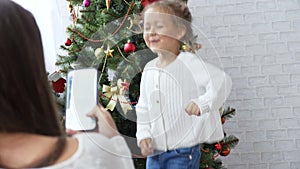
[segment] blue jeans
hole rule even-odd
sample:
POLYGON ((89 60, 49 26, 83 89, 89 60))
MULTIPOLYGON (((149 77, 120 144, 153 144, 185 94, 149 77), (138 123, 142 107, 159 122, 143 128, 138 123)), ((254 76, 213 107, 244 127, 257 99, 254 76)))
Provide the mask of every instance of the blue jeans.
POLYGON ((198 145, 186 148, 179 148, 174 150, 170 150, 166 152, 162 152, 156 151, 155 150, 154 155, 147 156, 146 169, 199 169, 200 157, 200 146, 198 143, 198 145))

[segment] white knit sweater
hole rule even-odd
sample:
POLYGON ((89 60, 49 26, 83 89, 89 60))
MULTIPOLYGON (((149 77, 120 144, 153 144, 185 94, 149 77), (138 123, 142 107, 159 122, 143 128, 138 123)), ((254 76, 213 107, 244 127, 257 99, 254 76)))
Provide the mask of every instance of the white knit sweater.
POLYGON ((129 148, 125 140, 122 136, 115 136, 111 138, 108 138, 101 134, 97 133, 89 132, 82 133, 76 134, 73 137, 77 139, 78 143, 78 147, 75 153, 71 157, 64 161, 60 163, 50 166, 41 168, 44 169, 102 169, 134 169, 134 165, 132 160, 132 156, 129 148))
POLYGON ((173 62, 163 68, 157 68, 156 64, 159 58, 155 58, 146 65, 143 72, 140 88, 140 97, 136 107, 137 117, 137 132, 136 134, 139 147, 140 141, 146 138, 152 138, 153 148, 157 150, 165 151, 185 147, 189 147, 199 143, 219 141, 224 137, 222 127, 219 111, 231 90, 232 81, 228 75, 218 68, 208 63, 204 63, 202 59, 191 53, 187 52, 181 52, 173 62), (189 116, 185 111, 185 107, 191 101, 195 102, 199 107, 201 112, 201 116, 189 116))

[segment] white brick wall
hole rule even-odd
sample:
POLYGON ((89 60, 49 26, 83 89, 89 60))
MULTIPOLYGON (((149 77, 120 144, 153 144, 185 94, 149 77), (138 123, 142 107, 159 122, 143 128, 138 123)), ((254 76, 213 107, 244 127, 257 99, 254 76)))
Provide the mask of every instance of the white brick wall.
POLYGON ((228 157, 222 158, 224 165, 230 169, 255 169, 259 168, 270 169, 300 169, 300 0, 189 0, 188 4, 190 7, 194 20, 193 24, 195 32, 199 35, 199 40, 204 47, 198 53, 206 60, 222 67, 233 78, 233 90, 226 104, 236 108, 237 112, 236 116, 224 124, 224 128, 227 134, 233 134, 240 138, 240 142, 228 157))

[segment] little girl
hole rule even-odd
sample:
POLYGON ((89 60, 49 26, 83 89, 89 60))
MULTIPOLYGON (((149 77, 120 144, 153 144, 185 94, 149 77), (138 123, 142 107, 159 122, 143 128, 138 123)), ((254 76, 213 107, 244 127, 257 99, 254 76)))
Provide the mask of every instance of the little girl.
POLYGON ((136 134, 139 146, 143 155, 147 157, 146 169, 162 168, 165 169, 198 169, 200 158, 200 143, 207 142, 214 142, 219 141, 224 137, 220 118, 219 109, 222 105, 229 94, 231 89, 231 79, 222 71, 218 68, 210 64, 204 62, 193 53, 180 51, 180 45, 185 42, 186 44, 193 36, 191 25, 191 15, 186 5, 176 1, 162 0, 148 5, 144 10, 144 39, 147 45, 153 52, 157 53, 158 57, 149 62, 145 67, 142 76, 140 88, 140 97, 136 108, 137 116, 137 132, 136 134))

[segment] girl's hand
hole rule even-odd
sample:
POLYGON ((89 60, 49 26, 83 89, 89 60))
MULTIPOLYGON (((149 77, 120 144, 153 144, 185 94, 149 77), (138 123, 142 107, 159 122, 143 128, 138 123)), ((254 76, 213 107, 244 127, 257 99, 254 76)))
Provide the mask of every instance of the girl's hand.
POLYGON ((89 114, 88 112, 88 116, 93 118, 97 118, 98 130, 98 132, 104 135, 109 138, 111 138, 115 136, 119 135, 119 133, 117 129, 116 125, 110 113, 100 104, 97 105, 89 114))
POLYGON ((141 152, 143 156, 147 156, 153 154, 152 143, 152 139, 150 138, 145 138, 147 139, 143 139, 140 144, 141 150, 141 152))
POLYGON ((200 116, 200 110, 198 106, 198 105, 191 101, 186 107, 185 110, 188 115, 193 115, 200 116))

